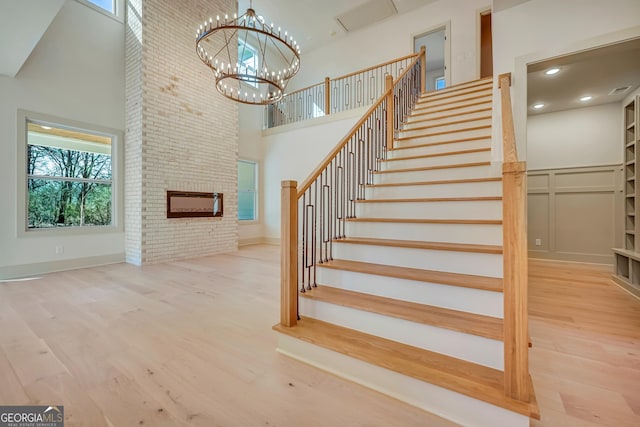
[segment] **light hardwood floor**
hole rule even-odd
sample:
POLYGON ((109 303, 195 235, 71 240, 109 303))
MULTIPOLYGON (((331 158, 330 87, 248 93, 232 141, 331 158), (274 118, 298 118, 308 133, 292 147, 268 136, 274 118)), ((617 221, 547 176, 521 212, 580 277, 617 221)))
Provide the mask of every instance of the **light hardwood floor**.
MULTIPOLYGON (((449 422, 275 353, 275 333, 270 330, 279 317, 279 248, 274 246, 249 246, 235 253, 137 268, 123 264, 53 274, 31 281, 0 283, 0 404, 64 404, 68 426, 306 426, 452 426, 449 422)), ((542 417, 531 426, 640 426, 640 301, 614 286, 609 279, 609 268, 532 261, 530 266, 531 370, 542 417)))

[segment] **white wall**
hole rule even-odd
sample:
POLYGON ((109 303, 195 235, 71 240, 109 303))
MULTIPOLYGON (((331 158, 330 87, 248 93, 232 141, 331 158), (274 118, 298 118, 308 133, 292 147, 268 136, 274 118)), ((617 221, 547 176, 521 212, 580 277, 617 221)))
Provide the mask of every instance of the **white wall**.
POLYGON ((38 236, 18 237, 17 203, 23 203, 22 195, 17 194, 17 175, 22 172, 22 165, 17 165, 17 110, 22 109, 111 128, 124 130, 124 32, 122 23, 75 1, 67 1, 58 14, 25 64, 15 78, 0 77, 0 191, 4 203, 0 211, 0 279, 18 272, 39 272, 60 268, 69 260, 90 258, 95 263, 97 257, 121 257, 124 250, 123 233, 45 237, 38 236), (55 246, 64 246, 64 254, 55 254, 55 246), (36 264, 30 271, 26 264, 36 264))
POLYGON ((258 163, 258 219, 255 221, 239 221, 238 232, 239 244, 254 242, 260 242, 264 234, 263 230, 264 218, 264 206, 265 200, 263 187, 264 181, 264 164, 262 160, 263 155, 262 126, 264 114, 264 107, 258 106, 241 104, 239 107, 239 135, 238 158, 244 160, 250 160, 258 163))
POLYGON ((622 149, 621 110, 620 103, 611 103, 602 105, 529 116, 527 126, 527 159, 528 169, 553 169, 620 164, 622 160, 622 149))
POLYGON ((307 53, 303 52, 301 60, 301 70, 291 83, 290 90, 321 82, 326 76, 335 77, 363 68, 411 53, 413 49, 413 37, 451 21, 451 80, 448 84, 456 84, 477 78, 476 53, 477 10, 488 6, 491 0, 441 0, 405 14, 398 15, 352 33, 334 42, 307 53))
MULTIPOLYGON (((492 16, 494 76, 507 72, 512 72, 514 116, 519 153, 525 153, 527 117, 526 98, 526 64, 592 47, 625 39, 639 34, 640 0, 619 0, 613 1, 591 0, 530 0, 512 7, 495 12, 492 16)), ((499 110, 499 103, 494 103, 494 135, 500 135, 499 110)), ((500 138, 494 137, 494 159, 501 159, 500 138)))
MULTIPOLYGON (((263 228, 264 236, 268 239, 280 239, 280 196, 282 180, 296 180, 300 184, 339 142, 364 113, 367 109, 356 109, 338 115, 320 118, 312 121, 302 122, 303 126, 279 133, 266 134, 262 140, 264 156, 262 161, 263 169, 263 183, 262 190, 264 203, 263 216, 263 228), (335 120, 338 116, 342 119, 335 120)), ((282 127, 288 130, 292 127, 282 127)))

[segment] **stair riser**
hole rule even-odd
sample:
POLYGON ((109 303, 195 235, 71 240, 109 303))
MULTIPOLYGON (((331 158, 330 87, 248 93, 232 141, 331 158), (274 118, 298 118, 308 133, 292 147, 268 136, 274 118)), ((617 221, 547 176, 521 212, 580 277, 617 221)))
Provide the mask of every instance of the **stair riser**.
MULTIPOLYGON (((419 156, 424 155, 444 153, 455 151, 483 148, 490 148, 491 144, 490 138, 485 138, 476 140, 459 142, 454 142, 443 144, 424 146, 391 150, 387 153, 389 159, 401 157, 419 156)), ((396 142, 396 148, 403 147, 409 147, 409 144, 405 142, 401 143, 396 142)))
POLYGON ((492 89, 483 89, 482 91, 470 93, 466 92, 457 93, 452 93, 447 95, 443 95, 436 98, 427 98, 423 100, 419 100, 416 104, 416 108, 421 108, 434 106, 438 106, 446 105, 458 102, 463 101, 471 97, 492 96, 492 89))
POLYGON ((460 425, 479 427, 529 427, 530 421, 528 417, 504 409, 428 383, 389 370, 283 334, 278 334, 278 351, 287 356, 382 393, 401 401, 442 417, 460 425))
POLYGON ((463 107, 442 111, 432 111, 424 110, 420 112, 415 112, 405 120, 406 125, 417 122, 420 122, 426 120, 439 119, 444 116, 448 116, 454 114, 472 112, 478 109, 485 108, 492 108, 491 99, 486 102, 478 104, 481 100, 476 100, 476 102, 467 103, 463 107))
POLYGON ((471 130, 467 130, 459 132, 435 135, 428 131, 421 135, 417 135, 407 139, 397 139, 395 147, 405 147, 414 145, 448 141, 469 138, 474 138, 478 137, 489 138, 491 137, 491 128, 480 128, 482 129, 471 130))
POLYGON ((450 109, 464 106, 468 106, 470 104, 475 104, 481 102, 492 102, 492 95, 486 95, 484 96, 473 96, 471 100, 466 96, 462 98, 456 102, 452 102, 448 100, 444 100, 437 102, 429 103, 422 105, 416 105, 414 110, 414 114, 419 113, 424 113, 437 111, 445 109, 449 110, 450 109))
POLYGON ((487 162, 491 160, 491 155, 489 151, 483 151, 460 154, 453 154, 440 156, 430 157, 414 158, 405 160, 401 160, 401 157, 396 157, 397 160, 382 162, 382 170, 388 170, 412 168, 426 167, 453 164, 481 162, 487 162))
POLYGON ((389 298, 440 307, 500 318, 503 318, 503 294, 499 292, 486 291, 461 287, 403 279, 320 267, 317 269, 318 283, 329 285, 337 288, 389 298))
POLYGON ((430 241, 458 243, 502 245, 502 225, 476 224, 420 224, 398 223, 380 223, 347 222, 346 235, 350 237, 358 237, 423 241, 430 241))
MULTIPOLYGON (((467 113, 453 116, 450 115, 457 113, 454 111, 447 114, 442 114, 445 116, 451 116, 451 117, 438 118, 434 118, 426 120, 413 120, 405 124, 403 131, 413 130, 413 129, 426 126, 434 126, 438 125, 447 124, 453 121, 473 120, 491 115, 491 110, 487 111, 480 111, 467 113)), ((483 108, 479 106, 477 109, 483 108)))
POLYGON ((494 220, 502 218, 502 201, 457 201, 455 202, 392 202, 356 203, 356 217, 369 218, 423 218, 436 219, 440 218, 455 219, 492 219, 494 220))
POLYGON ((503 370, 503 343, 499 341, 433 326, 418 323, 366 311, 305 298, 299 298, 299 311, 302 316, 316 319, 362 332, 416 347, 440 353, 496 369, 503 370))
POLYGON ((428 170, 422 170, 407 172, 381 173, 374 174, 374 183, 377 184, 395 183, 414 182, 436 180, 461 179, 487 178, 496 176, 491 166, 473 166, 471 167, 460 167, 444 169, 428 170))
POLYGON ((478 85, 474 85, 462 86, 449 89, 450 90, 445 89, 437 91, 433 91, 421 96, 418 101, 419 103, 423 103, 448 97, 454 95, 460 95, 465 94, 469 96, 472 93, 482 93, 478 91, 486 91, 491 92, 492 88, 492 84, 490 81, 489 83, 478 85))
POLYGON ((417 185, 366 188, 365 197, 367 200, 374 199, 390 199, 413 198, 446 197, 473 197, 496 196, 501 196, 502 192, 502 181, 490 181, 486 182, 480 182, 449 184, 417 185))
MULTIPOLYGON (((491 125, 491 119, 475 119, 473 120, 464 122, 438 126, 432 128, 412 130, 408 129, 404 129, 399 133, 399 137, 404 138, 409 137, 413 137, 422 135, 426 133, 441 132, 446 132, 459 130, 482 126, 487 126, 491 125)), ((454 121, 458 121, 457 119, 454 121)))
POLYGON ((502 254, 493 254, 436 250, 432 250, 372 245, 350 244, 335 242, 333 246, 335 259, 341 259, 410 268, 414 268, 501 278, 503 274, 502 254))

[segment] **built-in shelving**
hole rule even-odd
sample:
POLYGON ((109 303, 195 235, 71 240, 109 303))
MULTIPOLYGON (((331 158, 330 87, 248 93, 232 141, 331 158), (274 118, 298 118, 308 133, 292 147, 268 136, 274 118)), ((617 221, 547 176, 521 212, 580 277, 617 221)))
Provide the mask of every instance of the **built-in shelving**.
POLYGON ((636 222, 636 216, 640 207, 640 195, 637 191, 636 184, 636 164, 640 164, 640 133, 635 125, 640 122, 640 97, 636 97, 624 107, 624 140, 623 144, 624 174, 624 230, 623 248, 617 248, 613 249, 615 257, 615 269, 613 277, 616 282, 634 294, 640 296, 640 240, 636 241, 636 235, 640 236, 640 221, 636 222))

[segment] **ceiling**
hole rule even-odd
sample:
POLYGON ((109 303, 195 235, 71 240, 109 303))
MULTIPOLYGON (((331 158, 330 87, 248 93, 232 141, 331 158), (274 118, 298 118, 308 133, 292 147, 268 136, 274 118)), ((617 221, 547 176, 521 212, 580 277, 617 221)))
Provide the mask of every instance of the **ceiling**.
MULTIPOLYGON (((407 13, 425 5, 435 2, 436 0, 298 0, 252 0, 253 7, 258 15, 262 15, 267 22, 271 22, 292 34, 300 45, 303 54, 345 36, 348 32, 345 26, 353 31, 360 29, 393 15, 407 13), (357 8, 363 12, 355 13, 357 8), (340 22, 335 17, 341 17, 340 22)), ((249 6, 251 0, 239 0, 239 10, 242 14, 249 6)))
POLYGON ((620 102, 636 88, 640 85, 640 38, 566 56, 560 57, 529 65, 528 70, 528 107, 529 114, 539 114, 616 102, 620 102), (560 68, 559 72, 552 76, 545 75, 545 71, 554 67, 560 68), (610 94, 612 90, 627 86, 631 87, 623 93, 615 94, 610 94), (587 102, 580 102, 579 98, 588 94, 594 98, 587 102), (536 110, 531 107, 537 103, 543 103, 546 107, 536 110))

